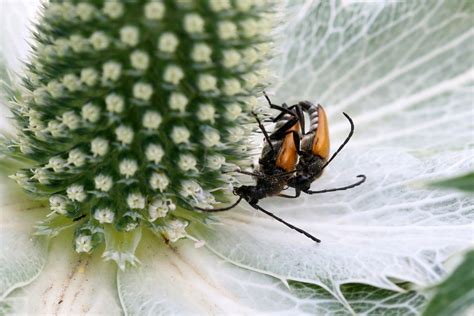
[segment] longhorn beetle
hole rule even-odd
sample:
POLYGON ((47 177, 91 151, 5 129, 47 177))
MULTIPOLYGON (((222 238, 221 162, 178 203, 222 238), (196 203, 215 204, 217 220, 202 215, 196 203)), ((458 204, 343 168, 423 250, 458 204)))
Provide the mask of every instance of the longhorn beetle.
POLYGON ((339 148, 328 162, 327 158, 329 154, 329 137, 326 117, 323 109, 320 107, 324 123, 318 124, 318 115, 314 115, 314 105, 309 102, 305 101, 289 107, 285 103, 281 106, 273 104, 265 93, 264 94, 271 108, 281 111, 279 115, 272 120, 276 123, 274 132, 269 135, 256 114, 252 113, 256 118, 258 125, 265 137, 265 141, 259 161, 259 168, 251 172, 236 170, 235 172, 253 176, 258 182, 253 186, 242 186, 234 189, 234 194, 239 196, 238 200, 229 207, 212 209, 196 208, 202 211, 211 212, 229 211, 244 199, 254 208, 264 213, 294 230, 319 243, 321 241, 307 232, 287 222, 258 205, 259 200, 266 197, 276 195, 291 198, 299 197, 301 191, 310 194, 322 193, 348 189, 359 185, 365 181, 365 176, 360 175, 357 177, 363 177, 362 181, 347 187, 318 191, 310 191, 309 187, 312 181, 321 175, 322 171, 332 160, 345 145, 352 136, 354 127, 353 123, 349 116, 344 113, 351 123, 351 131, 347 139, 339 148), (304 111, 310 114, 310 131, 305 134, 305 126, 304 111), (287 187, 294 187, 297 192, 294 197, 280 193, 287 187), (308 150, 308 143, 316 144, 308 150), (302 156, 309 158, 302 162, 302 156), (301 143, 304 146, 302 150, 301 143))
MULTIPOLYGON (((295 198, 299 197, 302 191, 308 194, 317 194, 345 190, 356 187, 366 181, 366 175, 358 175, 357 178, 361 178, 358 182, 344 187, 315 191, 310 190, 310 186, 315 180, 321 176, 324 169, 332 161, 348 142, 353 135, 354 131, 354 124, 350 116, 343 112, 343 114, 349 121, 351 128, 349 133, 345 140, 329 160, 330 143, 329 138, 328 120, 324 108, 319 104, 316 106, 308 101, 302 101, 297 104, 289 108, 283 105, 284 110, 273 121, 277 121, 281 119, 286 112, 285 110, 290 110, 297 109, 298 112, 306 112, 309 116, 309 130, 306 134, 303 127, 301 138, 295 138, 296 149, 298 148, 299 161, 296 168, 296 175, 288 180, 288 186, 295 189, 295 195, 293 196, 282 194, 278 196, 289 198, 295 198)), ((264 95, 272 108, 275 108, 266 94, 264 95)))
POLYGON ((295 144, 293 134, 300 135, 301 131, 300 120, 304 118, 302 112, 297 109, 293 112, 282 107, 276 105, 272 108, 278 109, 283 112, 275 126, 275 131, 269 135, 256 114, 252 112, 255 117, 259 127, 263 133, 266 141, 263 147, 259 162, 259 168, 251 172, 242 171, 238 170, 237 172, 244 174, 253 176, 256 180, 256 185, 252 186, 242 186, 234 189, 234 194, 239 196, 238 200, 230 206, 222 208, 207 209, 196 207, 196 209, 207 212, 217 212, 230 210, 238 204, 244 199, 255 209, 262 212, 314 241, 319 243, 320 240, 307 232, 289 223, 258 205, 259 200, 269 196, 273 196, 279 194, 287 185, 288 180, 293 176, 298 157, 298 151, 295 144))

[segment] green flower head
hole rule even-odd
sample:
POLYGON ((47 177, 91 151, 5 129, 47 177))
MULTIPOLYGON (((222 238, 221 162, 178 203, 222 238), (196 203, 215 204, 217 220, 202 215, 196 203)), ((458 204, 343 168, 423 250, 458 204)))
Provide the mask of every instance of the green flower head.
MULTIPOLYGON (((270 50, 271 16, 271 1, 105 1, 53 1, 45 7, 35 35, 34 52, 24 79, 25 92, 12 100, 11 108, 20 131, 18 138, 8 144, 8 155, 26 160, 30 163, 12 176, 23 189, 38 199, 48 201, 51 212, 48 219, 39 225, 38 234, 51 234, 51 228, 75 226, 75 251, 89 253, 105 241, 109 248, 114 238, 129 238, 140 233, 141 227, 146 227, 171 242, 187 236, 186 228, 191 220, 204 220, 205 215, 196 213, 194 207, 211 207, 215 204, 229 201, 227 194, 237 180, 232 175, 221 172, 248 166, 251 143, 246 139, 253 126, 248 115, 263 87, 267 74, 261 67, 270 50)), ((116 252, 106 248, 105 257, 115 259, 116 252)))

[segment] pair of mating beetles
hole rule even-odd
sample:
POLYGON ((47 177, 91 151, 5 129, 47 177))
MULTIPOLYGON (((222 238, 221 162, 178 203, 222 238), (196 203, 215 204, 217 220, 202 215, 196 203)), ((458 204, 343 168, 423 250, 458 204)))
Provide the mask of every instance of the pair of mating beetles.
POLYGON ((236 188, 233 193, 240 197, 235 203, 228 207, 223 208, 207 209, 197 208, 202 211, 213 212, 225 211, 235 207, 243 198, 254 208, 270 216, 276 220, 304 235, 314 241, 319 242, 321 241, 307 232, 287 222, 257 205, 260 199, 270 196, 278 196, 286 198, 298 198, 302 192, 309 194, 316 194, 350 189, 363 183, 367 178, 363 175, 358 175, 359 181, 348 186, 318 191, 311 191, 310 187, 313 181, 320 177, 323 171, 349 141, 354 131, 354 125, 352 120, 347 114, 343 113, 348 120, 351 126, 350 132, 345 140, 333 155, 329 158, 330 145, 327 116, 321 105, 315 105, 308 101, 303 101, 289 107, 285 103, 281 106, 272 103, 268 96, 264 94, 271 108, 281 111, 279 115, 272 119, 275 124, 274 131, 269 135, 256 114, 252 113, 255 117, 259 127, 265 137, 265 141, 259 161, 259 167, 252 172, 236 170, 236 172, 252 176, 256 179, 256 185, 250 186, 243 186, 236 188), (280 193, 287 188, 294 188, 295 192, 294 196, 280 193), (305 132, 305 112, 309 119, 309 130, 305 132))

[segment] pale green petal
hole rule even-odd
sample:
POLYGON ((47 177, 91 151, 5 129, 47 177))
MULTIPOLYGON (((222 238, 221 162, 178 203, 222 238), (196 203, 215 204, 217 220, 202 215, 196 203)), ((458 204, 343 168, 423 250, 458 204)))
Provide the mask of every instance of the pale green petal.
MULTIPOLYGON (((141 267, 119 272, 118 287, 123 306, 127 314, 140 315, 170 315, 251 314, 294 315, 350 315, 350 311, 323 289, 318 286, 296 282, 287 283, 275 278, 259 273, 240 268, 226 261, 220 260, 204 248, 195 249, 190 241, 182 241, 175 247, 164 246, 159 239, 152 240, 148 239, 148 243, 140 247, 139 254, 143 260, 141 267)), ((349 285, 342 288, 357 313, 375 314, 384 312, 399 313, 403 312, 407 315, 414 315, 422 306, 425 297, 414 292, 398 293, 361 285, 349 285)))
POLYGON ((34 230, 33 226, 36 220, 45 215, 44 207, 35 202, 28 201, 22 193, 14 189, 15 183, 0 173, 0 280, 0 301, 6 297, 10 292, 17 288, 28 284, 38 277, 46 262, 48 242, 43 238, 37 238, 32 235, 34 230))
MULTIPOLYGON (((12 293, 5 302, 3 308, 15 314, 36 315, 82 315, 86 314, 93 315, 119 315, 121 311, 115 286, 116 270, 116 264, 112 262, 104 262, 99 253, 93 256, 83 255, 81 256, 74 252, 71 246, 74 241, 70 238, 56 238, 52 240, 50 250, 51 254, 44 270, 35 282, 12 293)), ((72 231, 60 236, 72 235, 72 231)))
POLYGON ((345 136, 348 125, 340 112, 344 111, 352 116, 356 124, 356 136, 351 142, 351 147, 391 146, 426 153, 456 148, 461 149, 473 141, 471 132, 474 127, 474 113, 472 109, 472 85, 474 78, 473 62, 474 42, 472 0, 398 1, 344 1, 352 4, 343 6, 338 0, 315 2, 289 1, 291 5, 288 14, 289 26, 284 30, 285 34, 278 46, 283 50, 281 56, 274 61, 275 68, 281 79, 274 88, 276 95, 273 101, 278 103, 284 101, 290 102, 306 99, 322 104, 329 113, 331 132, 339 140, 345 136))
POLYGON ((472 220, 473 200, 458 193, 448 193, 442 190, 428 190, 416 185, 421 180, 441 177, 446 168, 460 168, 469 163, 469 158, 459 154, 455 156, 445 155, 429 160, 421 160, 407 153, 384 150, 374 150, 359 154, 356 161, 339 160, 328 173, 324 188, 349 181, 361 170, 366 171, 369 181, 355 190, 311 197, 304 197, 296 202, 274 198, 261 205, 323 240, 319 245, 263 215, 235 210, 218 216, 223 225, 213 225, 213 230, 202 229, 195 234, 205 240, 212 251, 236 264, 280 278, 314 283, 324 287, 345 302, 338 286, 348 283, 363 283, 394 290, 399 289, 392 281, 407 281, 422 285, 432 284, 441 278, 445 272, 443 262, 451 255, 472 245, 472 220), (386 165, 396 165, 400 167, 387 173, 386 165))
POLYGON ((329 188, 353 182, 357 174, 366 173, 368 182, 354 190, 285 201, 274 197, 261 204, 321 238, 323 243, 316 245, 266 218, 236 212, 222 216, 223 226, 215 226, 214 232, 202 236, 213 251, 237 264, 281 278, 296 279, 324 286, 344 302, 339 286, 345 283, 358 282, 396 290, 397 286, 391 281, 408 281, 423 285, 435 283, 445 272, 442 262, 451 255, 472 245, 473 199, 454 193, 423 189, 420 183, 460 173, 473 168, 471 145, 473 121, 472 93, 469 89, 473 79, 471 64, 473 32, 470 28, 472 13, 468 7, 469 1, 397 2, 359 3, 343 6, 338 1, 306 2, 298 4, 290 1, 289 24, 281 41, 282 53, 274 64, 282 79, 275 89, 274 102, 308 100, 325 105, 332 127, 333 145, 336 149, 348 130, 348 124, 340 112, 345 111, 353 116, 356 126, 356 136, 312 188, 329 188))

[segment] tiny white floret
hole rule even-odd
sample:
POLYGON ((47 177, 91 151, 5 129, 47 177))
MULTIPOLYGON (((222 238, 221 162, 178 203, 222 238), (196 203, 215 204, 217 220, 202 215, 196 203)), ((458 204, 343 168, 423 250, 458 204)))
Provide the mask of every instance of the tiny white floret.
POLYGON ((40 105, 44 105, 45 104, 48 97, 48 93, 46 88, 42 87, 35 89, 33 93, 33 98, 36 104, 40 105))
POLYGON ((99 190, 104 192, 108 192, 113 186, 113 178, 107 175, 100 174, 94 178, 95 188, 99 190))
POLYGON ((94 214, 94 218, 101 224, 109 223, 113 223, 115 215, 113 211, 109 208, 105 207, 107 208, 100 208, 95 210, 94 214))
POLYGON ((158 49, 163 52, 168 53, 174 53, 179 43, 177 36, 170 32, 164 32, 160 37, 158 43, 158 49))
POLYGON ((143 51, 135 51, 130 55, 130 59, 132 67, 138 70, 142 70, 142 71, 147 69, 149 65, 149 57, 147 53, 143 51))
POLYGON ((212 170, 219 170, 225 162, 225 157, 221 155, 213 155, 207 157, 207 167, 212 170))
POLYGON ((165 11, 165 7, 163 3, 156 1, 149 1, 144 7, 144 13, 146 18, 150 20, 161 20, 164 15, 165 11))
POLYGON ((223 40, 236 39, 238 36, 237 27, 233 22, 229 21, 223 21, 218 23, 218 36, 223 40))
POLYGON ((241 84, 240 84, 239 80, 235 79, 225 79, 224 82, 222 89, 223 93, 228 96, 233 96, 241 92, 242 90, 241 84))
POLYGON ((250 90, 256 87, 259 82, 259 77, 253 73, 248 73, 244 75, 243 74, 242 78, 244 81, 244 88, 250 90))
POLYGON ((178 164, 179 168, 184 171, 188 171, 192 170, 197 171, 196 164, 197 166, 197 162, 193 155, 187 154, 183 154, 179 156, 178 164))
POLYGON ((208 104, 201 104, 199 107, 197 114, 198 119, 201 121, 207 121, 214 122, 215 114, 215 109, 212 105, 208 104))
POLYGON ((57 195, 52 195, 49 199, 50 209, 55 212, 59 214, 66 214, 67 210, 67 201, 63 196, 57 195))
POLYGON ((69 48, 69 42, 68 40, 63 38, 58 38, 60 39, 55 40, 54 44, 54 48, 58 56, 65 56, 69 48))
POLYGON ((133 93, 134 97, 141 100, 148 101, 151 97, 153 93, 153 89, 151 85, 146 83, 140 82, 139 83, 135 83, 133 87, 133 93))
POLYGON ((237 10, 238 10, 242 12, 246 12, 250 10, 253 4, 254 3, 250 0, 238 0, 240 1, 236 1, 235 3, 237 10))
POLYGON ((170 97, 169 101, 169 105, 170 109, 179 111, 179 112, 183 113, 185 110, 188 103, 188 99, 184 94, 176 92, 173 92, 170 97))
POLYGON ((227 138, 229 142, 233 143, 241 141, 245 135, 245 131, 242 128, 238 127, 228 128, 228 136, 227 138))
POLYGON ((75 35, 71 35, 69 39, 69 44, 74 52, 83 52, 87 50, 88 46, 88 40, 80 35, 74 34, 75 35))
POLYGON ((199 15, 195 13, 189 13, 191 14, 187 14, 184 18, 184 28, 186 32, 193 34, 198 33, 202 33, 204 30, 204 19, 199 15))
POLYGON ((216 90, 217 81, 216 77, 209 74, 200 74, 198 78, 198 86, 199 90, 203 91, 203 92, 216 90))
POLYGON ((119 165, 119 172, 127 178, 128 178, 134 175, 138 169, 137 161, 129 159, 125 159, 121 161, 119 165))
POLYGON ((79 18, 83 21, 89 21, 92 19, 95 9, 95 7, 88 3, 80 2, 82 3, 77 4, 76 9, 76 13, 79 18))
POLYGON ((242 110, 239 104, 237 103, 231 103, 226 107, 225 118, 231 121, 233 121, 235 120, 241 115, 242 111, 242 110))
POLYGON ((161 173, 156 173, 156 172, 151 175, 149 183, 152 188, 152 189, 161 191, 162 192, 166 189, 169 184, 169 180, 167 176, 165 174, 161 173))
POLYGON ((157 164, 160 163, 161 160, 164 155, 164 151, 162 147, 159 145, 153 144, 149 144, 151 145, 148 145, 145 151, 146 158, 150 161, 157 164))
POLYGON ((107 0, 109 1, 106 1, 103 8, 103 12, 108 16, 113 19, 116 19, 122 16, 124 12, 124 8, 123 4, 118 1, 113 1, 107 0))
POLYGON ((54 169, 53 170, 54 172, 58 172, 63 171, 66 163, 66 161, 60 157, 51 157, 49 160, 47 165, 45 166, 48 168, 54 169))
POLYGON ((138 223, 132 222, 131 223, 127 223, 127 225, 125 227, 125 231, 129 232, 135 229, 138 225, 138 223))
POLYGON ((176 85, 184 78, 184 73, 182 69, 178 66, 175 65, 171 65, 166 67, 163 78, 166 82, 176 85))
POLYGON ((111 81, 116 81, 120 78, 122 70, 122 65, 119 63, 114 61, 110 61, 105 63, 104 63, 102 67, 102 79, 106 81, 110 80, 111 81))
POLYGON ((30 116, 29 117, 29 128, 32 130, 38 131, 44 128, 44 124, 40 117, 30 116))
POLYGON ((180 192, 183 197, 195 197, 201 194, 203 191, 202 187, 197 183, 195 181, 189 180, 185 180, 181 182, 181 190, 180 192))
POLYGON ((82 108, 81 111, 81 115, 84 120, 88 122, 93 123, 97 122, 100 118, 100 108, 90 103, 86 103, 82 108))
POLYGON ((77 253, 87 253, 91 251, 93 247, 92 244, 92 237, 88 235, 84 235, 77 237, 75 240, 75 249, 77 253))
POLYGON ((86 156, 81 150, 76 148, 77 149, 74 149, 69 152, 68 159, 67 161, 69 165, 73 165, 77 167, 80 167, 84 165, 86 160, 86 156))
MULTIPOLYGON (((48 82, 47 86, 47 90, 49 93, 53 98, 57 98, 61 97, 64 93, 64 85, 56 80, 51 80, 53 81, 48 82)), ((34 96, 36 101, 36 94, 40 92, 37 92, 38 88, 34 92, 34 96)))
POLYGON ((62 116, 62 120, 63 124, 67 126, 69 129, 74 130, 78 128, 80 124, 81 120, 81 119, 76 113, 72 111, 67 111, 69 112, 65 112, 62 116))
POLYGON ((253 65, 258 60, 259 56, 258 52, 253 48, 249 47, 251 48, 247 48, 241 51, 241 53, 243 56, 243 62, 247 64, 248 65, 253 65))
POLYGON ((34 168, 36 169, 32 169, 33 176, 32 174, 31 179, 36 179, 39 183, 44 184, 49 184, 50 173, 45 169, 43 168, 34 168))
POLYGON ((45 16, 51 18, 58 18, 61 16, 62 6, 61 4, 57 3, 50 3, 48 6, 46 11, 45 12, 45 16))
POLYGON ((81 85, 81 81, 80 80, 76 75, 72 74, 68 74, 64 76, 62 82, 63 84, 69 91, 74 92, 80 89, 81 85))
POLYGON ((81 70, 81 74, 80 77, 81 82, 90 87, 94 85, 97 81, 98 77, 99 76, 97 71, 93 68, 85 68, 81 70))
POLYGON ((220 136, 217 130, 213 128, 209 127, 205 127, 203 133, 203 137, 202 144, 206 147, 214 147, 220 144, 220 136))
POLYGON ((61 8, 62 14, 62 18, 65 20, 71 20, 75 18, 76 16, 76 10, 74 6, 71 2, 67 1, 64 1, 62 4, 62 10, 61 8))
POLYGON ((211 61, 212 50, 210 46, 206 44, 202 43, 197 43, 199 44, 195 44, 192 50, 191 55, 191 59, 196 62, 203 63, 210 63, 211 61))
POLYGON ((97 137, 91 141, 91 153, 92 151, 94 157, 106 155, 109 149, 109 144, 107 140, 103 138, 99 137, 97 137))
POLYGON ((154 222, 157 218, 161 218, 166 217, 169 211, 175 209, 176 206, 174 204, 170 199, 163 200, 161 199, 154 199, 152 203, 148 206, 148 209, 149 221, 154 222))
POLYGON ((127 197, 127 205, 132 209, 144 209, 145 207, 145 200, 144 196, 140 193, 130 193, 127 197))
POLYGON ((92 35, 89 40, 94 49, 99 50, 104 50, 109 47, 110 42, 109 38, 107 36, 104 32, 100 31, 95 31, 92 35))
POLYGON ((242 30, 243 37, 250 38, 254 37, 259 34, 260 31, 262 31, 259 26, 260 26, 255 19, 247 19, 241 22, 240 21, 240 25, 242 30))
POLYGON ((259 105, 257 98, 254 96, 250 96, 244 99, 245 103, 245 104, 247 111, 255 111, 258 107, 258 103, 259 105))
POLYGON ((222 63, 224 67, 228 68, 232 68, 237 66, 240 64, 241 60, 242 57, 238 51, 234 49, 229 49, 231 50, 225 50, 223 53, 223 59, 222 63))
POLYGON ((186 230, 185 230, 188 225, 188 222, 183 220, 175 219, 171 221, 164 227, 164 232, 167 238, 170 242, 175 242, 182 238, 186 237, 187 235, 186 230))
POLYGON ((122 143, 123 144, 131 144, 133 140, 134 134, 133 129, 127 126, 121 125, 115 129, 115 133, 118 141, 122 143))
POLYGON ((73 201, 82 202, 87 198, 87 196, 82 185, 74 184, 68 187, 66 191, 68 198, 73 201))
POLYGON ((133 47, 137 45, 139 41, 139 30, 137 27, 133 26, 125 26, 120 29, 120 38, 121 42, 133 47))
POLYGON ((59 137, 63 135, 65 130, 64 127, 64 125, 60 122, 56 120, 52 120, 48 122, 48 124, 47 131, 54 137, 59 137))
POLYGON ((230 9, 231 8, 231 4, 229 0, 210 0, 209 3, 211 10, 218 12, 230 9))
POLYGON ((187 128, 180 126, 174 126, 171 133, 171 138, 175 144, 178 144, 185 143, 189 142, 190 134, 189 130, 187 128))
POLYGON ((162 117, 161 116, 158 112, 154 111, 148 111, 144 114, 142 122, 143 126, 147 129, 154 130, 158 129, 162 121, 162 117))
POLYGON ((107 96, 105 100, 107 112, 108 111, 112 113, 119 113, 123 112, 125 106, 125 102, 123 97, 114 93, 112 93, 107 96))

